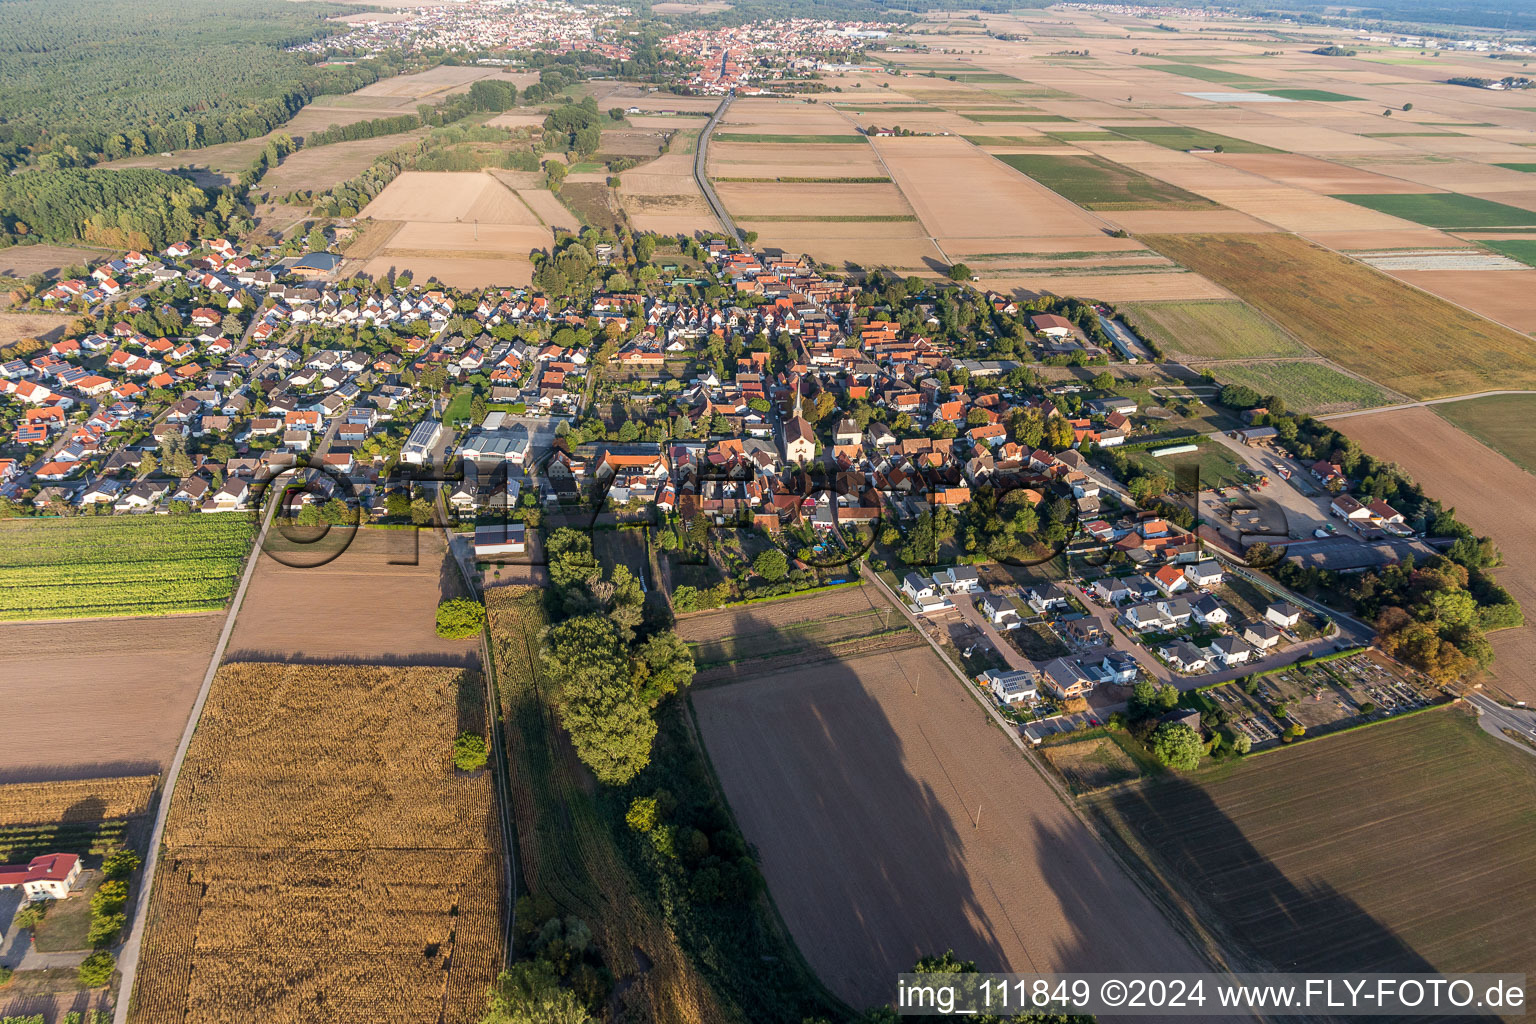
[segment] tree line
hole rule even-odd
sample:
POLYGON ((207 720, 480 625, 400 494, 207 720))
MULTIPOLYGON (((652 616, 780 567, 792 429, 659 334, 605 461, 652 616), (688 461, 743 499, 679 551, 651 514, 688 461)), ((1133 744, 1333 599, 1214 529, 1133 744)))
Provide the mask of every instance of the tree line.
POLYGON ((182 178, 153 169, 73 169, 36 171, 0 178, 0 245, 31 238, 63 243, 82 241, 107 247, 159 249, 170 242, 199 235, 219 234, 239 205, 228 190, 212 195, 182 178))

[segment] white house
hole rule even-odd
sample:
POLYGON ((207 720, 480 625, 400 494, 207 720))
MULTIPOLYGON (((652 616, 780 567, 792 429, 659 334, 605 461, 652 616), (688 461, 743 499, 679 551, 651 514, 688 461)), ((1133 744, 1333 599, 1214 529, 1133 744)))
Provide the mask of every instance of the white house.
POLYGON ((1032 610, 1041 615, 1051 611, 1065 611, 1070 609, 1070 603, 1065 594, 1054 584, 1048 583, 1028 588, 1024 593, 1026 602, 1032 610))
POLYGON ((1245 626, 1242 632, 1242 638, 1247 642, 1260 650, 1265 651, 1277 645, 1280 639, 1280 634, 1277 628, 1268 621, 1259 621, 1245 626))
POLYGON ((1218 586, 1223 580, 1224 576, 1219 563, 1213 559, 1208 559, 1186 566, 1184 572, 1186 577, 1196 586, 1205 587, 1218 586))
POLYGON ((1212 626, 1226 625, 1230 617, 1226 608, 1212 595, 1203 595, 1192 604, 1193 617, 1203 625, 1212 626))
POLYGON ((1290 629, 1297 625, 1302 614, 1300 609, 1287 602, 1279 602, 1268 605, 1265 612, 1265 618, 1275 625, 1285 629, 1290 629))
POLYGON ((1348 494, 1342 494, 1332 500, 1330 509, 1334 515, 1349 521, 1368 521, 1371 517, 1370 511, 1357 500, 1348 494))
POLYGON ((901 586, 901 592, 914 602, 926 597, 931 597, 937 592, 932 580, 915 573, 909 573, 904 579, 901 586))
POLYGON ((34 858, 26 865, 0 866, 0 890, 21 886, 28 901, 43 900, 68 899, 72 885, 78 880, 81 872, 80 860, 75 854, 44 854, 34 858))
POLYGON ((942 592, 950 594, 961 592, 973 593, 981 589, 981 584, 978 571, 972 566, 965 565, 940 570, 934 574, 934 581, 942 592))
POLYGON ((1038 689, 1031 672, 1024 670, 1014 670, 1002 671, 989 669, 981 674, 978 678, 982 685, 988 688, 999 701, 1007 705, 1011 705, 1034 700, 1038 697, 1038 689))
POLYGON ((1207 658, 1200 650, 1184 640, 1173 640, 1158 647, 1158 653, 1172 668, 1185 673, 1196 673, 1207 666, 1207 658))
POLYGON ((1212 665, 1219 665, 1230 667, 1242 664, 1248 661, 1253 652, 1252 648, 1239 637, 1223 636, 1212 640, 1205 649, 1205 654, 1212 665))
POLYGON ((1125 684, 1133 682, 1139 673, 1139 668, 1135 658, 1124 652, 1110 651, 1105 656, 1099 666, 1099 681, 1104 683, 1125 684))
POLYGON ((1022 618, 1009 600, 999 595, 985 594, 977 602, 977 607, 994 627, 1005 630, 1017 628, 1022 625, 1022 618))
POLYGON ((1173 624, 1157 605, 1149 603, 1132 606, 1124 614, 1124 618, 1131 628, 1139 632, 1146 632, 1155 629, 1168 628, 1173 624))

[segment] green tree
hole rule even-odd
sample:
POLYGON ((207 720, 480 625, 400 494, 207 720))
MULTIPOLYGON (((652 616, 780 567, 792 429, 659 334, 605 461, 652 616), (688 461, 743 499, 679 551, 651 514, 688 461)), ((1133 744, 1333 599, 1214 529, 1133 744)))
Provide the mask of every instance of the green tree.
POLYGON ((636 657, 636 674, 641 695, 650 706, 691 684, 696 670, 696 665, 692 649, 672 630, 665 630, 650 637, 639 647, 636 657))
POLYGON ((1097 390, 1103 391, 1112 390, 1115 386, 1115 379, 1113 375, 1110 371, 1106 370, 1095 375, 1090 382, 1092 387, 1097 390))
POLYGON ((519 961, 501 973, 492 991, 486 1013, 479 1024, 593 1024, 593 1019, 574 991, 562 986, 555 966, 543 959, 519 961))
POLYGON ((138 869, 142 862, 140 856, 133 850, 124 848, 115 851, 105 857, 102 866, 105 877, 110 880, 120 880, 129 878, 134 871, 138 869))
POLYGON ((476 771, 484 767, 489 757, 485 738, 478 733, 466 731, 455 738, 453 746, 453 760, 456 768, 465 771, 476 771))
POLYGON ((479 602, 468 598, 453 598, 443 601, 438 605, 436 613, 436 631, 438 636, 449 639, 466 639, 480 632, 486 620, 485 606, 479 602))
POLYGON ((657 729, 644 699, 637 691, 616 623, 602 615, 581 615, 550 627, 545 633, 542 657, 554 690, 553 702, 580 758, 601 782, 617 786, 629 782, 647 765, 657 729))
POLYGON ((773 548, 759 554, 753 563, 755 572, 770 581, 777 581, 782 579, 787 575, 789 567, 787 558, 783 551, 773 548))
POLYGON ((1184 723, 1166 722, 1157 727, 1151 738, 1151 749, 1158 761, 1165 766, 1182 771, 1192 770, 1198 766, 1203 753, 1203 744, 1194 729, 1184 723))
POLYGON ((958 282, 963 282, 967 281, 972 277, 973 273, 970 267, 964 263, 956 263, 951 266, 948 273, 951 279, 958 282))
POLYGON ((111 953, 104 949, 97 949, 82 962, 78 970, 78 978, 81 984, 87 988, 101 988, 109 983, 115 970, 116 962, 111 953))

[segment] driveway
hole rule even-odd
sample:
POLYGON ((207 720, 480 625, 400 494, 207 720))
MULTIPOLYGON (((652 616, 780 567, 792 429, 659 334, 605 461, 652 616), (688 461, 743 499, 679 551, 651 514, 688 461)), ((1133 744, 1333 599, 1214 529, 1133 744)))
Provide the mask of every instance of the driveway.
POLYGON ((1036 668, 1036 664, 1023 656, 984 615, 975 606, 974 597, 969 594, 958 593, 951 596, 956 608, 967 622, 981 631, 1001 654, 1011 669, 1031 671, 1036 668))

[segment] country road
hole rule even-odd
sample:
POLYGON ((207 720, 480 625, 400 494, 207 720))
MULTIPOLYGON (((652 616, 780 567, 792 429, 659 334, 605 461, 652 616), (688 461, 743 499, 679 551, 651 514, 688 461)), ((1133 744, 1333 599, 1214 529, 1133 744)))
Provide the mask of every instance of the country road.
POLYGON ((1536 390, 1491 390, 1460 395, 1351 411, 1324 415, 1316 418, 1327 421, 1419 408, 1462 402, 1487 397, 1511 395, 1536 395, 1536 390))
POLYGON ((1485 732, 1536 757, 1536 711, 1524 708, 1509 707, 1481 694, 1471 693, 1464 698, 1479 711, 1479 724, 1485 732), (1505 733, 1505 728, 1527 738, 1523 741, 1505 733))
POLYGON ((742 236, 716 194, 709 180, 706 169, 708 144, 714 129, 734 98, 734 93, 727 93, 700 133, 696 147, 694 166, 694 176, 702 192, 730 240, 737 245, 745 245, 742 236))

